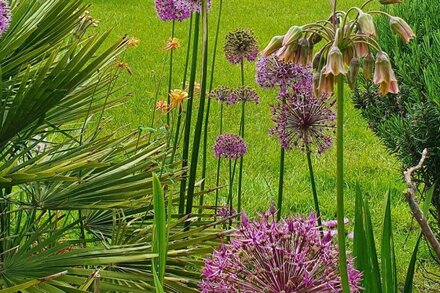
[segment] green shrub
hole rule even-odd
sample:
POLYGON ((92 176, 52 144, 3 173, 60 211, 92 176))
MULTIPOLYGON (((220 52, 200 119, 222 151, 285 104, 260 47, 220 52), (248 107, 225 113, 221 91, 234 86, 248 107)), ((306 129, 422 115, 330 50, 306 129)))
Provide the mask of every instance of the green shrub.
POLYGON ((397 95, 377 96, 375 86, 368 82, 361 80, 353 98, 356 106, 367 120, 372 128, 382 140, 390 152, 396 154, 401 161, 403 169, 416 165, 419 161, 424 147, 429 150, 430 156, 418 178, 427 187, 435 186, 436 193, 433 198, 433 203, 436 208, 436 215, 439 219, 440 211, 440 98, 439 92, 440 88, 440 5, 430 0, 412 0, 392 7, 393 13, 405 19, 413 28, 418 36, 408 45, 404 45, 402 41, 389 32, 388 23, 385 19, 379 22, 378 29, 381 38, 380 42, 385 51, 389 52, 402 91, 397 95))

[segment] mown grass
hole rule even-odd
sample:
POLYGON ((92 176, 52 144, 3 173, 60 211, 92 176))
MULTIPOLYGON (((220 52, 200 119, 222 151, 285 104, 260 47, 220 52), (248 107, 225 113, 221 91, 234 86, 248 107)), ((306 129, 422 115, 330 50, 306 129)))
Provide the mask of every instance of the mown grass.
MULTIPOLYGON (((127 34, 141 39, 139 46, 128 51, 123 57, 133 71, 133 76, 124 75, 125 90, 133 94, 127 104, 108 113, 113 119, 113 128, 128 131, 150 123, 157 86, 161 82, 160 97, 166 98, 167 70, 167 55, 163 48, 171 32, 171 24, 161 22, 156 16, 152 0, 92 0, 91 15, 101 20, 100 30, 112 28, 111 40, 127 34)), ((348 95, 346 106, 345 146, 346 202, 347 217, 353 220, 355 185, 359 184, 364 193, 369 197, 377 233, 381 232, 381 224, 384 208, 384 196, 389 189, 392 194, 393 227, 398 258, 399 278, 403 281, 417 233, 413 231, 406 242, 407 235, 411 229, 409 210, 402 195, 403 187, 399 162, 391 156, 368 128, 366 123, 352 105, 348 95)), ((276 200, 278 176, 279 146, 277 140, 268 136, 268 131, 271 126, 269 105, 274 102, 275 92, 260 90, 262 104, 248 106, 246 122, 246 140, 250 152, 245 156, 243 206, 249 214, 267 209, 271 200, 276 200)), ((330 11, 328 1, 292 0, 225 0, 224 5, 224 15, 220 37, 221 43, 227 32, 242 27, 254 30, 262 48, 274 34, 283 34, 292 24, 302 24, 328 17, 330 11)), ((286 214, 309 213, 313 208, 305 155, 298 150, 287 153, 284 210, 286 214)), ((325 219, 335 218, 336 208, 335 185, 336 158, 334 148, 324 155, 313 157, 322 212, 325 219)), ((222 43, 218 51, 214 85, 238 86, 240 82, 240 68, 227 63, 222 53, 222 43)), ((182 46, 176 53, 173 86, 180 89, 182 79, 186 49, 188 21, 176 24, 176 36, 182 41, 182 46)), ((225 131, 238 133, 239 111, 238 107, 225 108, 225 131)), ((213 142, 218 131, 219 106, 213 103, 208 150, 211 154, 213 142)), ((214 186, 216 159, 211 155, 208 163, 209 176, 206 185, 214 186)), ((254 81, 254 64, 246 63, 246 84, 257 87, 254 81)), ((214 0, 210 18, 210 30, 213 37, 218 6, 214 0)), ((339 1, 342 9, 362 2, 358 0, 339 1)), ((428 257, 424 249, 421 257, 428 257)), ((163 120, 156 123, 160 126, 163 120)))

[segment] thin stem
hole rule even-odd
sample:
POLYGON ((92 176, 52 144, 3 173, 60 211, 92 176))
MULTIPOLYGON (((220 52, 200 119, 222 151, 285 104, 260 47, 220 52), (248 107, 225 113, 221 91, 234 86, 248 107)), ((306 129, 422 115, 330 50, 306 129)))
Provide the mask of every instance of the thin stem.
MULTIPOLYGON (((170 98, 169 93, 170 95, 172 85, 173 69, 173 53, 174 49, 170 49, 170 54, 169 73, 168 85, 167 100, 169 106, 170 104, 170 98)), ((173 20, 172 22, 172 26, 171 39, 173 39, 175 34, 175 21, 173 20)), ((167 113, 167 125, 170 125, 170 114, 168 110, 167 113)))
MULTIPOLYGON (((202 178, 203 180, 201 184, 201 188, 202 192, 205 188, 206 182, 207 156, 208 129, 210 113, 211 105, 211 99, 208 99, 206 113, 204 128, 203 141, 203 150, 202 173, 202 178)), ((216 33, 214 42, 213 55, 212 59, 210 81, 209 88, 209 92, 211 92, 213 87, 214 77, 216 58, 218 43, 222 12, 223 0, 220 0, 220 4, 217 22, 216 33)), ((204 200, 204 196, 201 194, 199 204, 203 207, 204 200)))
POLYGON ((200 145, 202 132, 203 120, 205 109, 207 75, 208 59, 208 5, 207 0, 202 0, 202 13, 201 11, 202 19, 202 61, 201 84, 199 107, 198 112, 194 135, 193 147, 192 149, 190 169, 188 184, 187 202, 186 209, 186 214, 191 214, 193 205, 193 199, 195 188, 196 176, 200 145))
MULTIPOLYGON (((182 157, 182 169, 187 172, 189 152, 189 143, 191 132, 191 125, 192 111, 194 91, 194 85, 196 76, 197 64, 198 44, 199 34, 200 18, 200 14, 196 12, 195 21, 193 39, 193 47, 192 58, 191 71, 189 85, 189 90, 188 94, 189 98, 187 103, 187 107, 185 120, 184 137, 182 157)), ((181 182, 179 200, 179 214, 183 214, 185 210, 185 202, 186 180, 186 173, 181 182)))
MULTIPOLYGON (((238 207, 237 211, 240 215, 241 213, 242 191, 243 168, 244 158, 244 157, 241 157, 240 160, 239 168, 238 189, 238 196, 237 194, 238 202, 238 207)), ((240 135, 244 140, 245 134, 245 101, 242 101, 241 117, 240 126, 240 135)), ((245 82, 244 71, 244 63, 242 58, 241 63, 241 83, 243 87, 245 82)))
POLYGON ((322 222, 320 210, 319 205, 318 197, 316 187, 315 179, 314 174, 311 157, 311 153, 308 149, 307 151, 307 157, 308 165, 310 176, 312 191, 314 200, 315 210, 318 221, 319 228, 322 229, 322 222))
POLYGON ((281 147, 280 154, 280 164, 279 183, 278 193, 277 210, 278 208, 277 215, 277 221, 280 221, 282 213, 283 192, 284 180, 284 174, 285 156, 285 152, 284 148, 281 147))
MULTIPOLYGON (((216 191, 215 204, 215 211, 217 215, 217 211, 219 196, 219 189, 218 189, 220 178, 220 173, 221 161, 219 158, 217 161, 216 184, 216 188, 217 187, 216 191)), ((220 106, 220 128, 219 126, 220 131, 219 131, 221 136, 223 129, 223 103, 221 103, 220 106)))
POLYGON ((344 293, 350 293, 348 278, 347 268, 344 221, 344 194, 343 190, 344 186, 343 155, 343 137, 344 115, 344 76, 340 74, 337 78, 337 223, 339 254, 339 264, 343 290, 344 293))

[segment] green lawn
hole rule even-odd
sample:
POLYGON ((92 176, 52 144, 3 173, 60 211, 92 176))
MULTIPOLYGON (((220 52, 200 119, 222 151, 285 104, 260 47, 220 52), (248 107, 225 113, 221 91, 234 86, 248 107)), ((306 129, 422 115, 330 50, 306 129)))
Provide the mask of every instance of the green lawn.
MULTIPOLYGON (((154 99, 158 81, 162 83, 160 97, 166 97, 167 71, 167 56, 163 49, 165 43, 171 32, 171 24, 161 22, 156 16, 152 0, 92 0, 93 5, 90 10, 93 16, 101 21, 100 30, 113 28, 111 35, 113 40, 126 34, 137 37, 141 42, 137 48, 129 50, 122 58, 131 66, 133 76, 124 75, 125 90, 133 94, 127 104, 108 113, 113 119, 112 127, 127 131, 150 123, 154 99)), ((353 219, 355 185, 359 184, 364 192, 370 199, 375 224, 380 232, 385 194, 390 188, 392 195, 395 239, 398 256, 399 278, 403 279, 417 233, 413 231, 407 243, 405 239, 410 228, 409 210, 402 194, 403 186, 399 162, 389 154, 369 129, 358 113, 349 101, 346 105, 346 208, 348 218, 353 219)), ((248 106, 246 141, 250 149, 245 158, 244 199, 244 208, 250 213, 268 208, 270 201, 276 199, 278 171, 279 147, 278 141, 268 136, 268 131, 271 125, 269 105, 274 102, 275 92, 259 90, 262 102, 259 106, 248 106)), ((314 1, 306 0, 225 0, 224 16, 220 38, 221 42, 228 31, 241 27, 254 29, 262 48, 274 34, 283 34, 292 24, 301 24, 324 18, 329 15, 329 5, 327 0, 314 1)), ((284 212, 291 214, 307 213, 313 209, 313 205, 305 156, 299 151, 293 151, 287 154, 285 196, 284 212)), ((313 158, 317 180, 317 186, 324 218, 334 218, 336 213, 335 178, 336 164, 334 148, 322 156, 313 158)), ((218 53, 218 64, 215 70, 215 85, 225 85, 233 87, 239 85, 239 67, 230 65, 226 62, 220 46, 218 53)), ((182 79, 186 46, 188 22, 176 24, 176 35, 182 42, 182 47, 176 53, 173 86, 179 88, 182 79)), ((226 108, 226 132, 238 132, 239 108, 226 108)), ((212 110, 209 144, 209 152, 212 153, 212 145, 218 130, 218 107, 215 103, 212 110)), ((254 64, 247 63, 246 68, 246 84, 257 87, 254 81, 254 64)), ((207 179, 207 186, 214 186, 215 160, 211 155, 208 164, 210 175, 207 179)), ((209 28, 213 32, 215 28, 218 1, 213 1, 209 28)), ((358 0, 338 1, 345 7, 362 2, 358 0)), ((426 250, 421 255, 426 256, 426 250)))

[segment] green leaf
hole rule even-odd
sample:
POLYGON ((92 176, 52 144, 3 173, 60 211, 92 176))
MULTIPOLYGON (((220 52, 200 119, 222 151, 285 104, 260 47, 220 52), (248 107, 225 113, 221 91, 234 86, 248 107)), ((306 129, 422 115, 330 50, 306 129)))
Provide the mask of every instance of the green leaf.
POLYGON ((385 214, 383 223, 381 253, 381 262, 382 284, 383 292, 388 293, 392 293, 397 292, 397 280, 396 273, 395 256, 393 239, 392 230, 390 197, 390 193, 388 190, 386 198, 385 214))

